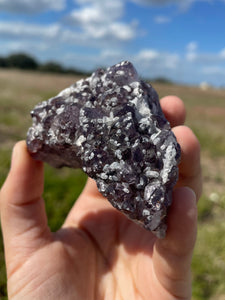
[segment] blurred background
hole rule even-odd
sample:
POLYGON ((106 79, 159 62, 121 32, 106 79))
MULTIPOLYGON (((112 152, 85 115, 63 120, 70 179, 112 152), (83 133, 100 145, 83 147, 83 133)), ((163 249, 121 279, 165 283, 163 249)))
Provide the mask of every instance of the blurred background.
MULTIPOLYGON (((174 94, 182 98, 187 108, 187 125, 191 127, 200 141, 202 149, 202 165, 204 181, 203 194, 199 202, 199 226, 197 243, 194 254, 192 267, 193 275, 193 299, 225 300, 224 276, 225 272, 225 190, 225 87, 225 0, 65 0, 29 0, 0 0, 0 187, 9 171, 11 150, 15 142, 26 138, 27 129, 31 125, 30 110, 39 102, 55 95, 61 90, 81 78, 86 76, 99 67, 106 67, 123 60, 130 60, 135 66, 141 76, 151 82, 161 97, 170 94, 174 94)), ((86 177, 81 171, 68 169, 56 170, 46 165, 45 172, 45 191, 44 196, 51 230, 57 230, 83 187, 86 177)), ((2 236, 0 236, 0 299, 7 299, 2 236)))

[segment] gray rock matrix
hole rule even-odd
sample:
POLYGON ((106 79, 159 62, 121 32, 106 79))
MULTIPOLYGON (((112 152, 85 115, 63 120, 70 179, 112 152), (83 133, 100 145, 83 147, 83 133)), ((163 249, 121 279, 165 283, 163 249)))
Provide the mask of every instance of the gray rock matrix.
POLYGON ((89 78, 80 80, 54 97, 37 105, 31 113, 33 124, 29 129, 27 137, 28 150, 35 159, 44 161, 55 167, 67 166, 73 168, 82 168, 85 173, 96 181, 99 191, 109 200, 112 205, 131 219, 152 232, 159 238, 164 238, 166 233, 166 219, 167 211, 172 201, 172 190, 178 179, 178 165, 180 157, 180 148, 168 122, 165 118, 160 106, 157 93, 152 86, 139 79, 136 70, 130 62, 124 61, 105 70, 100 69, 93 73, 89 78))

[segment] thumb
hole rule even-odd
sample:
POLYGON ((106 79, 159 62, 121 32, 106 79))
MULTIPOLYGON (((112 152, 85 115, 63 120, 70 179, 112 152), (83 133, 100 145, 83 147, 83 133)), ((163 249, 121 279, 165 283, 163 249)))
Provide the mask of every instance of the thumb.
POLYGON ((49 232, 47 225, 47 219, 43 200, 41 197, 43 190, 43 164, 32 159, 27 151, 25 142, 18 142, 14 148, 12 158, 11 168, 7 178, 0 192, 0 210, 3 236, 5 248, 6 260, 12 258, 16 255, 18 257, 19 253, 21 252, 23 256, 29 255, 32 251, 41 245, 43 234, 49 232))
POLYGON ((161 283, 167 291, 170 291, 175 297, 189 299, 191 290, 191 263, 193 251, 196 239, 197 229, 197 215, 196 196, 192 189, 186 187, 176 188, 173 194, 173 202, 170 209, 168 217, 168 228, 166 238, 162 240, 157 240, 154 253, 154 265, 156 274, 158 279, 160 278, 161 283))

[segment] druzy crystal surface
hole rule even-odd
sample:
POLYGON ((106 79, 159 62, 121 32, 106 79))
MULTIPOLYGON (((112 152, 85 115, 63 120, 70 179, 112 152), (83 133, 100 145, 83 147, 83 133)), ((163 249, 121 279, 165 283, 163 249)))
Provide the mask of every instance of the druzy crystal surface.
POLYGON ((166 215, 172 200, 172 190, 178 178, 178 164, 180 156, 180 148, 168 122, 165 118, 160 106, 157 93, 152 86, 139 79, 136 70, 130 62, 124 61, 105 70, 99 69, 88 78, 80 80, 54 97, 37 105, 31 113, 33 124, 28 132, 27 139, 28 150, 35 159, 44 161, 55 167, 67 166, 74 168, 82 168, 91 178, 95 179, 99 190, 111 203, 115 207, 131 219, 152 232, 160 238, 164 238, 166 231, 166 215))

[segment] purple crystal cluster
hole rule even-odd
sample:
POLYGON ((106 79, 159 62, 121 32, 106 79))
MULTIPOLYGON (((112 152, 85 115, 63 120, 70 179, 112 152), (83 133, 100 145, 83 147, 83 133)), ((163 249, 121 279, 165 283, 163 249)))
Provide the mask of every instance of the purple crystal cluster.
POLYGON ((35 159, 44 161, 55 167, 67 166, 74 168, 82 168, 91 178, 95 179, 99 190, 110 202, 113 206, 122 212, 131 219, 156 234, 160 238, 164 238, 166 231, 166 223, 165 218, 172 199, 172 190, 178 178, 178 164, 180 157, 180 148, 168 122, 165 118, 160 106, 157 93, 152 86, 140 80, 134 67, 130 62, 124 61, 105 70, 99 69, 88 78, 80 80, 54 97, 37 105, 31 113, 33 124, 28 132, 27 139, 28 150, 35 159))

